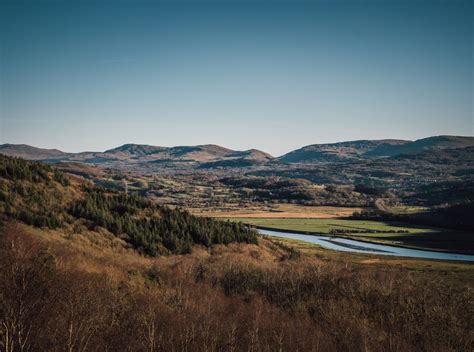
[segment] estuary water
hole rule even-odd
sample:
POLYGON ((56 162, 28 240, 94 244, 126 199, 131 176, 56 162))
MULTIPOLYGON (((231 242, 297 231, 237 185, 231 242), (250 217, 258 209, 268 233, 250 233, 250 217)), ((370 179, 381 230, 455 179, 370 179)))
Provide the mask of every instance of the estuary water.
POLYGON ((470 255, 424 250, 412 249, 390 245, 376 244, 344 238, 304 234, 302 233, 293 233, 276 230, 261 229, 257 229, 260 234, 284 238, 299 240, 320 245, 321 247, 338 251, 359 253, 383 255, 388 255, 404 257, 420 258, 446 260, 474 262, 474 255, 470 255))

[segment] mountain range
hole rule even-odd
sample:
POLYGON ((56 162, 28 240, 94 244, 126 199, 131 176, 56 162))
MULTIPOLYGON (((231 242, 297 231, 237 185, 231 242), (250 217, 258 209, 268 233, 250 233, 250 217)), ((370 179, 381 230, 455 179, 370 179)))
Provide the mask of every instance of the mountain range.
POLYGON ((299 163, 318 163, 352 161, 390 157, 405 154, 417 154, 422 152, 471 147, 474 146, 474 137, 448 136, 435 136, 413 141, 388 139, 347 141, 337 143, 309 145, 293 151, 279 157, 274 157, 267 153, 256 149, 238 151, 211 144, 194 146, 186 146, 166 147, 138 144, 127 144, 102 152, 89 152, 71 153, 63 152, 57 149, 44 149, 22 144, 6 144, 0 145, 0 153, 5 155, 19 157, 30 160, 40 160, 50 162, 80 162, 108 166, 120 163, 159 166, 197 166, 201 168, 243 167, 266 164, 270 162, 294 164, 299 163))

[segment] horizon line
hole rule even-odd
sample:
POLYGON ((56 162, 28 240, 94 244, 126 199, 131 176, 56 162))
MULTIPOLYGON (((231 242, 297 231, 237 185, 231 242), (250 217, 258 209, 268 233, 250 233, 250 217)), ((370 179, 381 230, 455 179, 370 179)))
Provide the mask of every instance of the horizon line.
POLYGON ((283 156, 291 152, 308 146, 317 145, 332 145, 346 143, 368 141, 397 141, 414 142, 420 140, 431 138, 442 137, 474 138, 474 135, 447 135, 442 134, 440 135, 435 135, 414 139, 387 138, 375 139, 364 139, 344 140, 336 142, 318 143, 307 144, 296 148, 277 156, 269 153, 262 149, 256 148, 257 147, 242 150, 234 149, 215 143, 209 143, 190 145, 179 145, 167 146, 150 144, 140 143, 123 143, 111 148, 106 149, 102 151, 92 150, 85 150, 73 152, 68 151, 55 147, 45 147, 24 143, 12 143, 8 142, 0 144, 0 146, 10 145, 17 146, 27 146, 39 149, 50 150, 56 150, 66 154, 95 153, 103 153, 128 145, 148 146, 168 149, 182 147, 193 147, 212 146, 216 146, 233 151, 240 152, 255 150, 265 153, 276 158, 283 156))

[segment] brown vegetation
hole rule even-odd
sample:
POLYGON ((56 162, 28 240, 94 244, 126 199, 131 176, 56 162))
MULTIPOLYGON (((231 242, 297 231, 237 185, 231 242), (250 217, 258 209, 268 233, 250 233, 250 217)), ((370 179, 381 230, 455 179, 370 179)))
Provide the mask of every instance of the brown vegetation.
POLYGON ((347 217, 351 216, 354 212, 363 210, 360 208, 340 207, 320 206, 305 206, 294 204, 273 204, 262 209, 264 207, 256 207, 253 209, 238 208, 232 209, 221 209, 209 211, 210 210, 194 209, 193 214, 204 216, 231 218, 318 218, 330 218, 347 217))
POLYGON ((77 351, 329 351, 335 350, 356 351, 450 351, 471 350, 473 346, 473 294, 470 285, 446 283, 439 275, 391 267, 383 268, 338 261, 325 261, 292 251, 289 247, 261 238, 259 245, 244 244, 218 245, 208 249, 196 246, 192 254, 154 259, 144 257, 101 234, 86 231, 73 237, 54 231, 42 231, 22 225, 9 224, 0 238, 0 347, 2 351, 58 350, 77 351))

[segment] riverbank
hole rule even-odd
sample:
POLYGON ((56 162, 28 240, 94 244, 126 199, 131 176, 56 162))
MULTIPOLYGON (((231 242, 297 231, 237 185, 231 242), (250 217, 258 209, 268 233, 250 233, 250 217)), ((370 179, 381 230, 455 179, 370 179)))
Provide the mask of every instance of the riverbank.
POLYGON ((274 228, 270 227, 256 226, 257 229, 275 231, 299 235, 306 235, 315 236, 326 237, 330 239, 335 239, 339 238, 346 239, 368 244, 383 245, 388 247, 399 248, 428 251, 448 254, 465 255, 472 255, 468 252, 458 252, 442 250, 432 249, 420 246, 409 246, 402 242, 398 244, 395 244, 394 241, 388 241, 380 238, 374 237, 367 238, 362 236, 353 236, 342 234, 339 235, 325 234, 308 231, 303 232, 291 230, 274 228))
POLYGON ((265 218, 229 218, 230 221, 239 221, 262 228, 297 233, 327 236, 335 236, 359 241, 420 250, 426 250, 447 253, 474 255, 474 235, 465 232, 419 226, 396 222, 387 222, 368 220, 343 219, 339 218, 325 219, 265 218))
POLYGON ((298 240, 316 244, 324 248, 337 251, 367 254, 377 254, 394 256, 438 260, 448 260, 457 261, 474 262, 474 255, 457 254, 453 253, 430 251, 406 248, 404 247, 391 246, 361 241, 339 237, 321 236, 290 232, 286 232, 275 230, 258 229, 261 234, 282 238, 286 238, 298 240))

